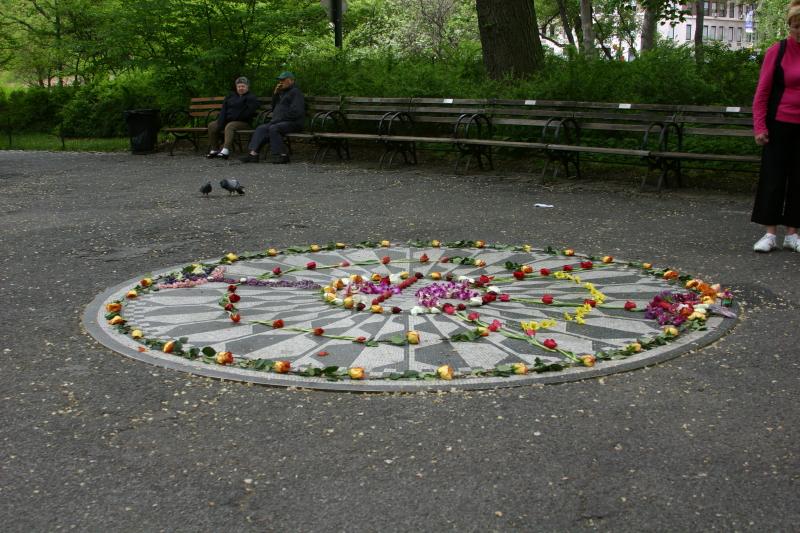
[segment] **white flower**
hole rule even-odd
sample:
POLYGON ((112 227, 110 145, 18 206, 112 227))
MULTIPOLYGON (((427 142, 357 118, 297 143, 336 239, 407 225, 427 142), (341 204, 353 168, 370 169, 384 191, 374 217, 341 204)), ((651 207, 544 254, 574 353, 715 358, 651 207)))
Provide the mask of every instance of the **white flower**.
POLYGON ((432 314, 440 314, 442 311, 437 307, 433 307, 429 309, 429 312, 432 314))
POLYGON ((247 282, 247 278, 245 277, 241 277, 239 280, 240 283, 245 283, 247 282))
POLYGON ((457 281, 466 281, 471 284, 474 283, 474 279, 463 275, 462 275, 457 278, 457 281))
POLYGON ((420 306, 415 306, 411 308, 410 313, 410 314, 414 316, 427 313, 428 309, 424 307, 420 306))
POLYGON ((500 294, 500 290, 498 287, 494 286, 487 286, 487 292, 492 292, 496 294, 500 294))
POLYGON ((401 279, 399 272, 394 274, 391 274, 389 277, 389 281, 392 283, 398 283, 401 279))
POLYGON ((483 304, 483 300, 480 296, 476 296, 469 299, 468 304, 472 306, 480 306, 483 304))
POLYGON ((332 300, 331 303, 339 306, 343 305, 343 299, 339 298, 336 298, 332 300))

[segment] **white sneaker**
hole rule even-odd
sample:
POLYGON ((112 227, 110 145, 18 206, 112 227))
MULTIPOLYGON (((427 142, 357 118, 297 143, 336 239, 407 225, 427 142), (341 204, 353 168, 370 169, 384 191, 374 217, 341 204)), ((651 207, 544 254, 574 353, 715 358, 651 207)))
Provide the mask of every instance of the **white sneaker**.
POLYGON ((786 235, 783 242, 783 247, 790 250, 795 251, 800 251, 800 240, 797 234, 793 234, 791 235, 786 235))
POLYGON ((776 236, 772 234, 767 233, 759 239, 755 244, 753 248, 755 252, 760 252, 764 253, 772 251, 778 247, 776 241, 776 236))

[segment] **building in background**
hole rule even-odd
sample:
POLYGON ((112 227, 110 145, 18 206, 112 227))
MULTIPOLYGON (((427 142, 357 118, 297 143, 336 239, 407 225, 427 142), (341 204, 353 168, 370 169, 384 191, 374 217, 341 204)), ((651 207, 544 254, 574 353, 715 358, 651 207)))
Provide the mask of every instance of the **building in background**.
MULTIPOLYGON (((719 42, 734 50, 753 47, 756 40, 756 30, 754 24, 754 5, 747 3, 725 2, 704 2, 703 39, 705 43, 719 42)), ((674 27, 667 24, 659 25, 659 32, 662 38, 671 40, 678 44, 689 43, 693 42, 697 24, 696 3, 683 6, 691 10, 691 14, 685 16, 684 22, 677 23, 674 27)))

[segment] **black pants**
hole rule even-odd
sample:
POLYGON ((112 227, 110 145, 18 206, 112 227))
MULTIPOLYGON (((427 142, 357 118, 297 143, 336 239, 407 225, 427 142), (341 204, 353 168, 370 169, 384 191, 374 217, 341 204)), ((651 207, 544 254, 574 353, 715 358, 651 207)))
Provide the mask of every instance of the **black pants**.
POLYGON ((751 221, 764 225, 782 225, 790 227, 800 227, 800 124, 775 121, 769 131, 769 142, 763 147, 760 176, 751 221))
POLYGON ((287 133, 300 132, 303 127, 303 123, 287 122, 272 123, 264 124, 257 127, 250 141, 249 148, 252 151, 259 151, 261 147, 268 139, 270 144, 270 150, 272 155, 283 155, 287 154, 287 148, 284 142, 283 135, 287 133))

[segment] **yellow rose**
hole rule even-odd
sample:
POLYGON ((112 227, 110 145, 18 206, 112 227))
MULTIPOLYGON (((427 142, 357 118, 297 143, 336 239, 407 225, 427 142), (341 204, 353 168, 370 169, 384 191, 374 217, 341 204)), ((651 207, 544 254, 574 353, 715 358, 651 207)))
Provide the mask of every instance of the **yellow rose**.
POLYGON ((172 353, 175 347, 175 341, 170 340, 163 345, 162 350, 165 353, 172 353))
POLYGON ((312 244, 310 247, 310 251, 315 252, 316 252, 320 251, 321 247, 317 244, 312 244))
POLYGON ((337 249, 342 249, 346 248, 346 244, 342 242, 337 242, 335 245, 337 249))
POLYGON ((663 329, 664 334, 668 336, 673 337, 677 336, 679 334, 678 329, 674 326, 669 325, 671 326, 665 326, 663 329))
POLYGON ((476 248, 484 248, 485 246, 485 241, 481 240, 477 240, 475 243, 476 248))
POLYGON ((352 297, 349 296, 343 299, 343 306, 347 309, 352 309, 354 305, 354 301, 352 297))
POLYGON ((523 247, 522 247, 524 252, 528 253, 532 251, 532 249, 531 245, 525 244, 527 245, 523 245, 523 247))
POLYGON ((123 319, 120 315, 116 315, 107 322, 111 325, 117 325, 125 323, 125 319, 123 319))
POLYGON ((362 367, 352 367, 354 368, 349 368, 348 373, 350 379, 357 380, 363 380, 365 377, 365 369, 362 367))
POLYGON ((644 262, 646 263, 642 263, 642 268, 648 270, 652 268, 652 264, 648 262, 644 262))
POLYGON ((137 291, 132 289, 133 290, 129 290, 126 294, 126 298, 133 299, 137 297, 138 296, 138 292, 137 291))
POLYGON ((383 313, 383 309, 382 306, 377 304, 373 304, 372 306, 371 304, 370 310, 372 313, 379 314, 383 313))
POLYGON ((607 264, 613 262, 613 257, 608 255, 602 258, 602 262, 607 264))
POLYGON ((431 246, 434 247, 440 247, 441 243, 439 240, 432 240, 431 242, 431 246))
POLYGON ((413 330, 407 332, 406 335, 407 340, 409 344, 415 344, 413 345, 419 344, 420 340, 420 336, 418 332, 413 330))
POLYGON ((154 281, 150 278, 144 278, 140 281, 140 285, 145 288, 151 286, 153 282, 154 281))
POLYGON ((441 280, 442 276, 440 272, 431 272, 430 275, 431 279, 436 280, 441 280))
POLYGON ((389 247, 391 243, 390 242, 389 240, 382 240, 380 244, 381 244, 382 247, 389 247))
POLYGON ((234 262, 238 260, 238 256, 234 253, 232 252, 227 254, 226 253, 225 259, 229 261, 230 262, 234 262))
POLYGON ((590 354, 587 354, 580 357, 581 362, 584 366, 589 367, 595 366, 596 358, 595 356, 590 354))
POLYGON ((143 337, 144 335, 142 331, 138 329, 136 329, 131 332, 131 337, 134 339, 139 339, 143 337))
POLYGON ((436 371, 437 376, 441 379, 448 380, 452 380, 454 372, 452 367, 448 365, 443 365, 438 367, 436 371))
POLYGON ((519 362, 515 363, 512 363, 512 369, 513 373, 519 375, 523 375, 528 373, 528 368, 526 364, 519 362))
POLYGON ((273 257, 277 255, 278 253, 277 249, 271 248, 267 250, 267 255, 273 257))

